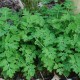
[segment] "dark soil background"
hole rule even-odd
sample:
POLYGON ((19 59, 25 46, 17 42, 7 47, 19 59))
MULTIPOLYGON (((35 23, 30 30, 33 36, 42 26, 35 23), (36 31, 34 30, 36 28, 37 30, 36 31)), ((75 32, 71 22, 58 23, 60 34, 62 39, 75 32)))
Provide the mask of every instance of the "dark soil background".
MULTIPOLYGON (((44 77, 44 80, 51 80, 53 78, 54 74, 55 73, 50 73, 46 71, 40 73, 39 71, 38 71, 35 76, 34 78, 33 76, 31 80, 38 80, 36 79, 41 80, 43 80, 42 76, 44 77), (41 75, 41 74, 42 74, 42 75, 41 75)), ((58 76, 62 79, 59 80, 68 80, 68 79, 71 80, 80 80, 78 76, 79 75, 77 75, 73 72, 72 72, 67 79, 66 78, 66 77, 62 75, 63 76, 58 76)), ((24 76, 23 78, 23 74, 19 72, 17 72, 14 77, 15 78, 9 80, 26 80, 24 76)), ((55 78, 55 80, 56 80, 56 79, 55 78)))

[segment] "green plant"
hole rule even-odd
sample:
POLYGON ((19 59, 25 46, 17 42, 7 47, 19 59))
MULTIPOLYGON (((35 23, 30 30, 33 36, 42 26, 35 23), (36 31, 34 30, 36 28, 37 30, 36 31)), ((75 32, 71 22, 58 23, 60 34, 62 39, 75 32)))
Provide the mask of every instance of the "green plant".
POLYGON ((79 75, 80 75, 80 66, 79 62, 80 54, 80 14, 76 15, 73 14, 71 10, 72 10, 71 3, 67 0, 66 0, 63 5, 57 4, 53 7, 50 9, 47 8, 46 11, 43 7, 39 12, 33 14, 26 10, 26 9, 21 12, 23 13, 19 12, 19 13, 7 8, 1 8, 0 11, 0 69, 2 69, 2 74, 5 78, 9 77, 12 78, 17 71, 21 70, 21 72, 23 72, 27 80, 30 80, 31 77, 33 77, 36 71, 37 67, 38 64, 40 64, 43 66, 39 66, 39 68, 45 68, 49 71, 56 71, 60 75, 64 74, 63 75, 67 76, 69 75, 71 71, 73 71, 79 75), (40 62, 36 65, 36 62, 35 60, 39 61, 40 62), (38 56, 38 60, 37 58, 38 56))

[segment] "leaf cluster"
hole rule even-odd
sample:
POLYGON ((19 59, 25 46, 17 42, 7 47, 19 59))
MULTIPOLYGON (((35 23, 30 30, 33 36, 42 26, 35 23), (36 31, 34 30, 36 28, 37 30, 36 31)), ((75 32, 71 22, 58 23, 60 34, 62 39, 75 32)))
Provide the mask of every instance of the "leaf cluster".
POLYGON ((64 7, 62 7, 62 5, 57 4, 53 7, 50 9, 41 9, 41 12, 38 12, 33 14, 26 10, 26 9, 21 12, 18 13, 11 10, 12 9, 5 8, 1 8, 0 11, 0 69, 2 69, 2 75, 4 75, 4 77, 8 77, 12 78, 17 71, 21 70, 21 72, 23 72, 27 80, 31 80, 29 79, 34 76, 35 73, 37 68, 42 68, 40 69, 46 68, 49 72, 55 71, 60 74, 58 75, 63 75, 67 76, 69 75, 71 71, 73 71, 79 75, 80 75, 80 60, 79 62, 80 56, 80 14, 74 15, 71 10, 72 9, 71 4, 71 3, 67 1, 64 3, 64 7), (37 60, 37 62, 36 62, 35 60, 37 60), (35 64, 37 63, 37 65, 35 64))

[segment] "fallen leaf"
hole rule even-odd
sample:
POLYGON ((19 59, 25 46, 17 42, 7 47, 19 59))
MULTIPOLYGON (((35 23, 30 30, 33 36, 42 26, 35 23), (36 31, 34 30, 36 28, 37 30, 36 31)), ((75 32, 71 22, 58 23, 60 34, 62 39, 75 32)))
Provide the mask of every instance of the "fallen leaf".
POLYGON ((0 80, 4 80, 5 79, 0 78, 0 80))
POLYGON ((60 77, 58 75, 54 74, 54 77, 50 80, 60 80, 60 77))

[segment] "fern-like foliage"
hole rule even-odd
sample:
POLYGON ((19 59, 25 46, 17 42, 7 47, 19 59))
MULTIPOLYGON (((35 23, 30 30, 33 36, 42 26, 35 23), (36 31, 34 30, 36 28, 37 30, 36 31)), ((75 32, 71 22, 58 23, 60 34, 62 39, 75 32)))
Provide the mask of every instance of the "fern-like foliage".
POLYGON ((72 8, 70 3, 67 0, 65 3, 64 1, 63 8, 61 4, 57 4, 53 7, 50 9, 46 9, 46 10, 43 8, 40 10, 33 14, 31 13, 27 10, 26 9, 21 12, 23 13, 19 12, 20 13, 11 10, 7 8, 1 8, 0 11, 0 69, 2 69, 2 75, 7 78, 8 77, 12 78, 17 71, 21 70, 26 78, 26 80, 30 80, 36 73, 37 68, 36 61, 37 59, 37 64, 41 64, 42 65, 38 67, 41 68, 45 68, 50 72, 54 70, 55 71, 61 75, 63 75, 68 76, 72 70, 79 75, 80 75, 80 60, 79 62, 80 56, 80 14, 76 15, 75 15, 71 12, 72 8), (37 58, 38 56, 38 60, 37 58))

